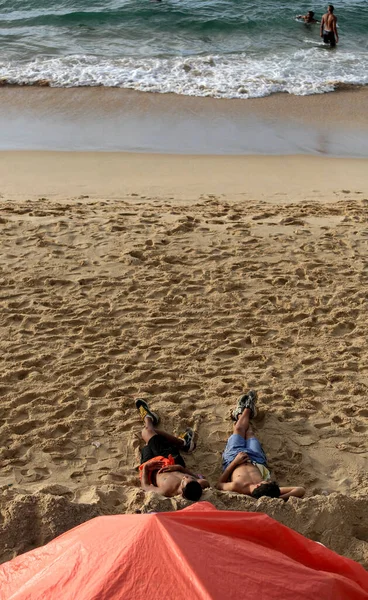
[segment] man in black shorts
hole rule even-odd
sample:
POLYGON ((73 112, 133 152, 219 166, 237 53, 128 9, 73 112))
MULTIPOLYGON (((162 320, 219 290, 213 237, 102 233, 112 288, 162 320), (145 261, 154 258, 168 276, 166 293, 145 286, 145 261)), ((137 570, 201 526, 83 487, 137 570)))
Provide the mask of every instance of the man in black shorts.
POLYGON ((323 42, 330 45, 330 47, 335 47, 339 40, 337 29, 337 19, 334 14, 334 6, 330 4, 328 6, 328 12, 322 16, 320 30, 320 35, 323 39, 323 42))
POLYGON ((189 453, 195 449, 194 432, 189 427, 182 436, 176 437, 156 428, 159 421, 158 415, 150 410, 147 403, 140 398, 136 402, 136 406, 144 423, 144 428, 142 432, 142 437, 146 444, 142 449, 140 470, 141 486, 145 491, 152 491, 167 497, 171 497, 180 494, 189 500, 196 501, 200 499, 203 489, 210 486, 208 481, 201 476, 195 474, 187 469, 179 450, 189 453))

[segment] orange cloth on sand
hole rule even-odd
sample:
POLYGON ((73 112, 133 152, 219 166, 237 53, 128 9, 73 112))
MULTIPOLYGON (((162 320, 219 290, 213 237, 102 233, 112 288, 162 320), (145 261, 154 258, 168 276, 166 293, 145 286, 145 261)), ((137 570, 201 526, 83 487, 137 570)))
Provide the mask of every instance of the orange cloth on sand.
MULTIPOLYGON (((161 468, 175 464, 175 460, 170 453, 169 457, 157 456, 147 461, 139 466, 139 471, 140 471, 139 475, 142 480, 142 476, 144 465, 149 464, 147 463, 161 462, 164 464, 157 469, 158 470, 161 468)), ((148 475, 149 484, 151 484, 151 472, 149 472, 148 475)))

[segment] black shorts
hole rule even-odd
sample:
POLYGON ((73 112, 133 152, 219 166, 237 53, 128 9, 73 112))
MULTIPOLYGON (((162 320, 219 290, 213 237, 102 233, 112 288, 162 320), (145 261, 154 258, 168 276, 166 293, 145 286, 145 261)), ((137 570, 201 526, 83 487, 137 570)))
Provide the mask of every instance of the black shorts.
POLYGON ((323 34, 323 42, 327 44, 330 44, 331 47, 335 47, 336 45, 336 41, 334 33, 331 31, 324 31, 323 34))
POLYGON ((162 456, 166 458, 171 454, 175 461, 175 464, 185 467, 185 463, 177 447, 171 445, 166 438, 158 434, 156 434, 151 438, 146 446, 144 446, 141 452, 141 464, 157 456, 162 456))

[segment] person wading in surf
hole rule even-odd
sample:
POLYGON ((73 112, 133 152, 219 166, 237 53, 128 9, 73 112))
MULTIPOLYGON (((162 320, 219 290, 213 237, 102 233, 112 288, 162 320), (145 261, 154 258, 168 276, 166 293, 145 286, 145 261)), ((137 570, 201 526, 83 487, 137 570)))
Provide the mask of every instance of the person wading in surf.
POLYGON ((330 45, 330 47, 335 47, 339 40, 337 29, 337 19, 334 14, 334 6, 330 4, 328 6, 328 12, 322 16, 320 30, 320 35, 323 39, 323 42, 330 45))

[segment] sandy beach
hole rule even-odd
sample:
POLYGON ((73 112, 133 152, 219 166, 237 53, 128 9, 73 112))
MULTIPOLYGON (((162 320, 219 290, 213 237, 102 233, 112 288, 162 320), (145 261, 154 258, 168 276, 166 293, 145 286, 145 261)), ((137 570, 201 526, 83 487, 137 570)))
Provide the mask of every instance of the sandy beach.
POLYGON ((175 510, 185 502, 146 495, 138 488, 139 436, 141 424, 133 402, 138 395, 146 398, 160 415, 164 429, 177 432, 189 424, 198 431, 197 451, 188 458, 188 465, 215 483, 220 473, 221 453, 232 428, 228 413, 244 389, 255 388, 259 395, 259 414, 254 424, 268 456, 271 469, 280 484, 294 483, 306 486, 307 498, 290 500, 252 499, 210 490, 204 496, 220 508, 264 512, 342 554, 368 566, 368 523, 366 507, 368 461, 367 422, 368 356, 366 345, 367 314, 368 160, 337 159, 308 156, 177 156, 112 153, 2 152, 0 158, 1 291, 0 448, 1 519, 0 542, 2 561, 50 540, 63 531, 93 516, 139 510, 175 510))

